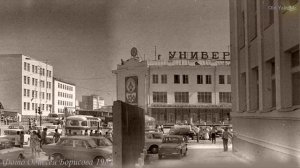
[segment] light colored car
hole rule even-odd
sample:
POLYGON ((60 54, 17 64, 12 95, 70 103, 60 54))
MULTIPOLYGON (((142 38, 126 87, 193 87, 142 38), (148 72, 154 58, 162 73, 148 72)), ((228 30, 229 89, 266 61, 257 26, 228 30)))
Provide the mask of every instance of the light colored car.
POLYGON ((163 137, 163 133, 159 132, 146 132, 145 135, 145 148, 147 151, 147 153, 156 154, 158 153, 159 144, 160 146, 162 143, 163 137))
POLYGON ((112 149, 112 141, 107 138, 103 136, 91 136, 91 137, 95 142, 98 147, 107 147, 112 149))
POLYGON ((3 138, 1 136, 0 141, 0 161, 2 165, 2 161, 8 160, 12 160, 25 159, 20 156, 24 156, 24 150, 25 149, 21 148, 14 147, 14 143, 12 143, 9 139, 3 138))
POLYGON ((93 161, 93 164, 111 164, 112 162, 112 147, 97 147, 97 146, 95 142, 92 138, 91 136, 67 136, 65 137, 61 137, 60 141, 57 143, 43 146, 43 150, 50 159, 57 160, 88 160, 93 161))
POLYGON ((159 159, 162 159, 162 157, 167 156, 171 156, 175 155, 176 156, 180 159, 182 156, 186 156, 187 154, 188 149, 187 148, 187 144, 185 141, 184 137, 175 135, 167 135, 169 136, 164 136, 162 143, 159 147, 158 155, 159 159))

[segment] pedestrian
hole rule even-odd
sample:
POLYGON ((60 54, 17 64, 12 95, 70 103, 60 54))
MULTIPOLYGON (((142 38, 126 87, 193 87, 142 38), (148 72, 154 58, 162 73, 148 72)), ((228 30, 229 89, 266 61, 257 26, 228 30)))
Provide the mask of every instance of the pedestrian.
POLYGON ((33 131, 30 136, 30 146, 32 150, 32 155, 35 159, 36 157, 37 152, 39 157, 40 155, 40 138, 38 137, 38 133, 35 131, 33 131))
POLYGON ((99 134, 98 130, 95 130, 94 136, 99 136, 99 134))
POLYGON ((215 144, 216 144, 216 128, 214 125, 211 132, 212 143, 215 144))
POLYGON ((164 126, 162 124, 161 126, 160 129, 161 127, 161 132, 164 133, 164 126))
POLYGON ((24 131, 21 131, 20 138, 20 147, 23 148, 24 140, 24 131))
POLYGON ((47 134, 47 128, 43 128, 43 130, 41 134, 41 148, 42 146, 42 145, 46 145, 47 144, 46 140, 47 134))
POLYGON ((90 136, 93 136, 93 130, 90 130, 90 136))
POLYGON ((55 143, 57 143, 58 142, 60 138, 60 134, 58 133, 58 129, 55 129, 55 132, 53 136, 54 142, 55 143))
POLYGON ((228 128, 225 128, 225 130, 222 135, 223 144, 224 150, 224 152, 228 151, 228 139, 233 137, 232 136, 228 131, 228 128))
POLYGON ((17 135, 15 137, 15 147, 20 147, 20 131, 17 131, 17 135))
POLYGON ((85 131, 84 135, 87 136, 88 134, 88 130, 85 130, 85 131))
POLYGON ((41 131, 39 129, 36 134, 38 136, 40 143, 39 144, 41 149, 41 131))

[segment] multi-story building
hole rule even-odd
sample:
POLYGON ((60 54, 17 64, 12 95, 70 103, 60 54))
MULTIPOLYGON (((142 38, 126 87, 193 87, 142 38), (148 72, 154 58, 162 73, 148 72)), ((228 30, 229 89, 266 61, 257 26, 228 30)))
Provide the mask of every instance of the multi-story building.
POLYGON ((42 116, 48 115, 52 109, 52 104, 53 94, 52 96, 53 67, 45 62, 39 61, 27 56, 20 54, 2 54, 0 57, 0 100, 7 111, 16 112, 21 116, 25 117, 34 116, 36 115, 36 111, 39 106, 42 112, 42 116))
POLYGON ((63 114, 66 112, 75 112, 76 100, 76 88, 75 84, 70 83, 57 78, 54 78, 53 81, 53 104, 54 108, 53 109, 53 113, 63 114))
POLYGON ((103 105, 104 107, 104 99, 101 97, 97 95, 90 95, 88 96, 82 96, 82 102, 80 102, 80 107, 81 109, 90 110, 100 109, 103 105))
MULTIPOLYGON (((284 163, 284 166, 290 166, 295 160, 299 161, 300 151, 300 137, 298 133, 300 126, 300 80, 299 33, 300 13, 298 0, 285 0, 281 1, 265 0, 230 0, 231 51, 231 60, 232 88, 233 95, 232 114, 231 112, 233 126, 236 133, 233 142, 234 151, 236 151, 253 161, 259 161, 266 160, 275 163, 284 163)), ((297 166, 293 165, 295 167, 299 167, 299 162, 297 166)))
POLYGON ((128 103, 136 105, 144 109, 150 115, 155 118, 158 124, 192 123, 197 125, 208 124, 223 124, 224 120, 228 121, 231 105, 231 85, 230 68, 228 60, 225 62, 206 60, 179 60, 172 60, 142 61, 134 57, 117 66, 117 70, 112 71, 116 74, 117 84, 117 99, 128 103))

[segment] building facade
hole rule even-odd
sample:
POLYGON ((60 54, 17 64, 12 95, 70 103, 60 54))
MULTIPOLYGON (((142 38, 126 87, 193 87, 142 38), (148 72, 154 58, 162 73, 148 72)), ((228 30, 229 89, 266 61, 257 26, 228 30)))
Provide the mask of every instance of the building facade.
POLYGON ((90 95, 88 96, 82 96, 82 102, 80 102, 80 107, 81 109, 90 110, 100 109, 103 105, 104 107, 104 99, 101 97, 97 95, 90 95))
POLYGON ((53 104, 54 108, 53 109, 53 113, 56 113, 63 114, 66 112, 72 113, 70 112, 75 112, 76 100, 76 88, 75 84, 70 83, 57 78, 54 78, 53 81, 53 96, 54 96, 53 100, 53 104))
MULTIPOLYGON (((270 160, 276 163, 292 163, 292 161, 300 162, 300 136, 296 132, 300 132, 300 69, 299 46, 300 35, 299 28, 300 19, 299 10, 299 0, 293 0, 276 1, 270 0, 230 0, 230 7, 231 45, 231 61, 232 89, 233 100, 231 118, 236 132, 233 143, 234 152, 236 151, 253 161, 270 160)), ((300 164, 296 162, 298 168, 300 164)))
POLYGON ((37 110, 39 106, 42 112, 42 117, 47 115, 52 111, 53 89, 52 85, 53 79, 53 67, 45 62, 39 61, 27 56, 20 54, 2 54, 0 57, 0 76, 1 80, 0 85, 0 100, 5 108, 6 111, 17 112, 21 120, 21 116, 25 117, 35 116, 37 110))
POLYGON ((231 105, 231 84, 230 67, 228 63, 220 64, 200 64, 190 60, 171 60, 165 61, 161 60, 153 61, 140 61, 138 58, 134 57, 117 66, 117 70, 112 71, 116 74, 117 86, 117 99, 128 103, 136 105, 144 109, 148 114, 156 119, 157 124, 173 125, 177 123, 190 123, 198 125, 211 124, 221 124, 228 121, 231 105))

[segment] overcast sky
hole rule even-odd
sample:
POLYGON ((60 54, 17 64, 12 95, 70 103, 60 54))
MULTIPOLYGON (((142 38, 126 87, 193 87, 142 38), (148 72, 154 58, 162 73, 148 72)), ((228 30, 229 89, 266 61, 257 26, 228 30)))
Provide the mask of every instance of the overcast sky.
POLYGON ((97 94, 105 98, 106 104, 110 104, 116 98, 116 80, 112 71, 119 64, 121 59, 129 59, 131 47, 137 47, 140 55, 149 59, 154 59, 154 47, 157 46, 157 52, 166 58, 169 51, 179 50, 186 51, 228 51, 229 39, 229 0, 0 0, 0 54, 13 53, 21 53, 46 62, 54 66, 54 76, 75 83, 77 87, 77 99, 81 101, 81 95, 97 94))

